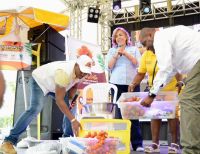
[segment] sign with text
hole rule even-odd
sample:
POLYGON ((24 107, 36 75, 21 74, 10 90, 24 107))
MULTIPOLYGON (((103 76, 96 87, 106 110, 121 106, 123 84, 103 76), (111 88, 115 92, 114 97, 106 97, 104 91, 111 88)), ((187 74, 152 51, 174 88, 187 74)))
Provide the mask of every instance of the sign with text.
POLYGON ((29 43, 16 42, 8 41, 2 41, 4 42, 0 42, 0 63, 1 69, 8 70, 29 70, 32 62, 32 55, 31 44, 29 43))
MULTIPOLYGON (((92 74, 85 79, 82 83, 80 83, 78 87, 80 92, 79 99, 80 104, 81 102, 82 95, 81 93, 82 89, 87 85, 92 83, 105 82, 106 82, 105 69, 105 64, 103 54, 102 55, 100 46, 92 44, 82 41, 72 38, 68 38, 67 42, 68 50, 69 59, 75 59, 80 56, 82 55, 86 55, 93 59, 92 72, 92 74)), ((92 92, 88 92, 87 95, 87 102, 91 102, 92 100, 92 92)))

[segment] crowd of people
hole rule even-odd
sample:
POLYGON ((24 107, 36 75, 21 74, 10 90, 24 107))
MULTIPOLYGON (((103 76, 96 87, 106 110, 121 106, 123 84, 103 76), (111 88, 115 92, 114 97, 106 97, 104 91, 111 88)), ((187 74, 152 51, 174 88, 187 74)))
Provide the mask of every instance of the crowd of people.
MULTIPOLYGON (((140 92, 140 84, 147 73, 148 77, 148 96, 141 101, 142 106, 149 107, 160 90, 163 91, 178 91, 180 97, 176 112, 176 117, 173 119, 168 119, 169 127, 172 138, 172 142, 169 146, 168 153, 176 153, 180 150, 177 134, 179 127, 179 118, 180 120, 180 141, 183 154, 196 153, 200 153, 200 124, 197 122, 200 114, 200 42, 200 34, 185 26, 174 26, 176 27, 167 28, 159 31, 155 28, 143 28, 140 33, 139 40, 146 50, 142 55, 137 47, 132 45, 129 34, 124 28, 119 27, 114 30, 112 36, 112 47, 108 52, 108 70, 110 74, 109 83, 116 85, 118 89, 117 100, 123 92, 140 92), (183 83, 183 74, 188 76, 183 83), (178 114, 180 108, 180 114, 178 114)), ((63 122, 64 122, 63 129, 65 138, 73 135, 78 135, 78 131, 81 127, 80 123, 75 118, 75 112, 71 112, 68 107, 69 101, 76 92, 78 83, 84 80, 85 77, 91 73, 91 65, 93 61, 89 56, 82 55, 75 61, 52 62, 44 65, 34 70, 32 74, 31 83, 31 90, 30 107, 21 115, 0 147, 0 151, 11 154, 17 153, 13 146, 17 144, 20 135, 24 132, 29 124, 43 108, 44 104, 43 99, 45 95, 50 95, 56 102, 56 103, 65 116, 63 122)), ((161 124, 161 119, 151 119, 151 125, 152 143, 144 148, 139 120, 131 120, 131 146, 134 151, 144 151, 149 153, 160 152, 159 140, 159 136, 161 124)), ((3 94, 5 90, 5 84, 1 71, 0 74, 0 108, 3 101, 3 94)), ((115 118, 122 119, 120 108, 117 108, 115 118)))

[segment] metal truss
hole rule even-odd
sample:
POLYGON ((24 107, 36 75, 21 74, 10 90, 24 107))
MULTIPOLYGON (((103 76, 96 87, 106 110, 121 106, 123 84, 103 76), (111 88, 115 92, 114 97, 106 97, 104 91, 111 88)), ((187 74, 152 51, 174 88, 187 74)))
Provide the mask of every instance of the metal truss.
POLYGON ((82 35, 82 17, 83 13, 82 11, 84 7, 83 3, 81 3, 81 0, 62 0, 66 6, 66 10, 64 11, 67 15, 68 13, 70 17, 70 24, 69 28, 70 36, 75 37, 73 38, 81 39, 82 35))
POLYGON ((99 23, 101 26, 101 50, 103 54, 106 54, 111 46, 111 36, 110 38, 111 32, 111 26, 110 22, 112 15, 112 1, 108 1, 108 2, 103 4, 102 6, 101 4, 101 15, 99 19, 99 23))
POLYGON ((193 1, 191 0, 163 0, 165 1, 152 2, 151 5, 151 12, 147 14, 143 14, 140 10, 138 5, 133 6, 125 7, 118 11, 114 11, 112 12, 112 16, 111 23, 114 25, 118 25, 130 23, 137 23, 141 22, 146 21, 156 20, 170 18, 168 19, 175 17, 192 15, 196 14, 200 14, 200 0, 193 1))
POLYGON ((88 7, 96 7, 100 8, 101 11, 99 21, 97 28, 100 27, 100 32, 98 29, 96 34, 97 38, 97 45, 98 43, 101 47, 101 51, 104 53, 108 53, 107 52, 110 47, 111 42, 110 37, 111 32, 110 27, 111 27, 110 22, 112 15, 112 1, 110 0, 62 0, 62 2, 64 2, 66 6, 66 12, 70 14, 70 36, 71 36, 80 40, 82 39, 82 24, 84 20, 87 20, 87 15, 88 7), (99 35, 100 33, 100 37, 99 35))

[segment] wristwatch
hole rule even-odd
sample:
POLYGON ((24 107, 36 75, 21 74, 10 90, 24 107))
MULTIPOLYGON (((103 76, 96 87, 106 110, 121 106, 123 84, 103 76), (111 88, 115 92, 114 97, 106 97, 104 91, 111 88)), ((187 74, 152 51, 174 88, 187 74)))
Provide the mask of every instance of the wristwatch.
POLYGON ((156 95, 150 92, 148 94, 149 97, 155 98, 156 96, 156 95))

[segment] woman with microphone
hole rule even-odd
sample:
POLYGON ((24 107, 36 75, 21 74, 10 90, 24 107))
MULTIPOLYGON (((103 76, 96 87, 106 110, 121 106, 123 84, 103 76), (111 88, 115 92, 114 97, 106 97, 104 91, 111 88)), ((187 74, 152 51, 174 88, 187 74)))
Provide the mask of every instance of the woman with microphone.
MULTIPOLYGON (((110 73, 110 78, 109 82, 116 85, 118 89, 117 100, 120 96, 122 92, 128 92, 128 85, 130 84, 137 73, 137 69, 141 55, 137 47, 133 46, 132 46, 129 34, 128 33, 124 28, 118 27, 113 31, 112 38, 112 48, 109 49, 107 57, 108 59, 108 69, 110 73)), ((141 151, 145 150, 143 148, 141 132, 139 124, 139 120, 131 120, 131 141, 132 147, 134 151, 141 151)), ((117 108, 116 113, 116 118, 120 119, 122 118, 121 113, 119 108, 117 108)), ((137 86, 137 88, 135 88, 135 92, 141 91, 140 90, 140 86, 137 86)))

